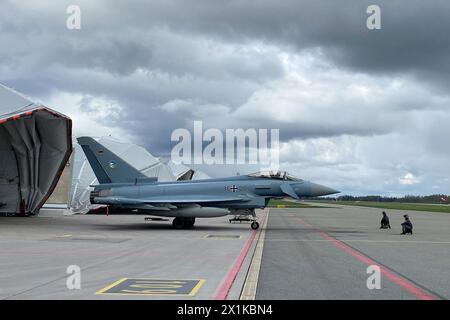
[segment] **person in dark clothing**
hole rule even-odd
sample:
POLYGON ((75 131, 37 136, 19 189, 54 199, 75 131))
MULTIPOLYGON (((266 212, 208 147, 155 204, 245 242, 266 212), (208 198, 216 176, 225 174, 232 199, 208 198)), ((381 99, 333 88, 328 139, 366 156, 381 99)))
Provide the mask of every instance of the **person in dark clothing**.
POLYGON ((402 226, 402 234, 413 234, 413 226, 410 220, 408 215, 406 214, 404 215, 405 221, 401 224, 402 226))
POLYGON ((383 216, 381 220, 381 224, 380 229, 385 229, 389 228, 389 229, 391 228, 389 218, 386 213, 386 212, 383 211, 382 214, 383 216))

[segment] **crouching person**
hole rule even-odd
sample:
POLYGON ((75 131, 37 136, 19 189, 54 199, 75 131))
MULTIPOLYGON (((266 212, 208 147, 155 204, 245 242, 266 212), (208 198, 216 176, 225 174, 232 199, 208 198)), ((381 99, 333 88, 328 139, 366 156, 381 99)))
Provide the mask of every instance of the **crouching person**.
POLYGON ((404 215, 405 221, 401 224, 402 226, 402 234, 413 234, 413 226, 410 220, 408 215, 406 214, 404 215))
POLYGON ((391 228, 389 218, 386 213, 386 212, 383 211, 382 214, 384 216, 382 216, 380 229, 385 229, 389 228, 389 229, 391 228))

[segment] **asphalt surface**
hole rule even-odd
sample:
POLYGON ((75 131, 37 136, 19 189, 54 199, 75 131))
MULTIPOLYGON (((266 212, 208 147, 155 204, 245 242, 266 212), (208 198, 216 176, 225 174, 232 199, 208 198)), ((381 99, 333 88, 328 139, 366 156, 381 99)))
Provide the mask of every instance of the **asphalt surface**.
POLYGON ((449 299, 450 293, 450 214, 443 213, 411 212, 388 210, 392 229, 382 230, 378 229, 382 209, 344 206, 336 206, 332 208, 288 209, 271 209, 267 227, 256 295, 256 299, 442 299, 449 299), (367 286, 368 273, 367 268, 371 263, 381 267, 381 288, 369 290, 367 286), (404 213, 409 213, 414 226, 414 234, 410 236, 400 235, 404 213))
MULTIPOLYGON (((215 299, 220 292, 226 293, 228 298, 238 299, 245 277, 245 271, 251 261, 251 255, 246 255, 241 264, 243 272, 236 274, 231 280, 230 275, 246 244, 254 244, 248 241, 253 233, 248 223, 229 224, 228 217, 208 219, 197 219, 196 226, 193 230, 173 230, 170 222, 145 222, 143 216, 98 216, 76 215, 70 216, 41 214, 37 217, 24 218, 0 217, 0 299, 215 299), (173 285, 173 281, 195 280, 202 281, 191 296, 167 294, 138 295, 132 294, 95 294, 123 278, 137 278, 143 281, 168 281, 169 287, 173 285), (72 265, 79 266, 81 270, 81 290, 69 290, 67 286, 68 277, 73 274, 67 274, 67 268, 72 265), (233 280, 231 288, 224 288, 224 281, 233 280)), ((182 289, 181 292, 191 291, 182 289)))
MULTIPOLYGON (((443 213, 408 212, 414 225, 414 235, 400 236, 403 211, 388 210, 392 229, 380 230, 381 209, 336 206, 320 208, 271 209, 265 233, 251 230, 249 224, 229 224, 228 217, 209 219, 198 219, 193 230, 172 230, 170 222, 145 222, 143 216, 65 216, 61 214, 45 214, 30 218, 0 218, 0 299, 239 299, 246 279, 256 279, 256 299, 448 299, 450 294, 450 215, 443 213), (381 267, 381 288, 369 290, 366 285, 369 275, 366 268, 372 264, 381 267), (81 267, 81 290, 69 290, 66 283, 70 276, 66 269, 72 265, 81 267), (184 283, 176 292, 181 294, 163 293, 166 288, 176 287, 180 283, 184 283), (252 260, 257 255, 255 249, 263 240, 262 257, 252 260), (248 270, 258 270, 250 278, 248 270)), ((265 213, 259 212, 263 225, 265 213)))

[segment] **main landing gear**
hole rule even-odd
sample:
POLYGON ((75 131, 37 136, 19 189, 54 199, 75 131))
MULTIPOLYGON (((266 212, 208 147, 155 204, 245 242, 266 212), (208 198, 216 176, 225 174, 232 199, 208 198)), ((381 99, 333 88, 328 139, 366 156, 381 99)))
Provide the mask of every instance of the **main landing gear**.
POLYGON ((175 217, 172 223, 173 228, 178 229, 188 229, 193 228, 193 227, 195 223, 195 218, 183 218, 177 217, 176 219, 175 217))

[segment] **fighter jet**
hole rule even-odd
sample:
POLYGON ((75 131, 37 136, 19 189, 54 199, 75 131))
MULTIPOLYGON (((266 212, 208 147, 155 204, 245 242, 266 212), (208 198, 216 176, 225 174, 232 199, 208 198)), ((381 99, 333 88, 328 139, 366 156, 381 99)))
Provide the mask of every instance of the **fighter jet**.
POLYGON ((188 180, 169 182, 158 182, 156 178, 147 177, 91 137, 81 137, 77 139, 83 150, 97 178, 99 183, 90 194, 90 200, 92 204, 100 204, 160 217, 173 217, 172 226, 177 229, 193 227, 196 218, 218 217, 228 215, 248 217, 252 229, 259 229, 259 224, 256 218, 255 209, 266 207, 270 199, 289 197, 295 199, 305 196, 311 197, 334 194, 340 192, 333 189, 297 178, 285 172, 259 172, 251 174, 222 178, 214 178, 199 180, 188 180))

